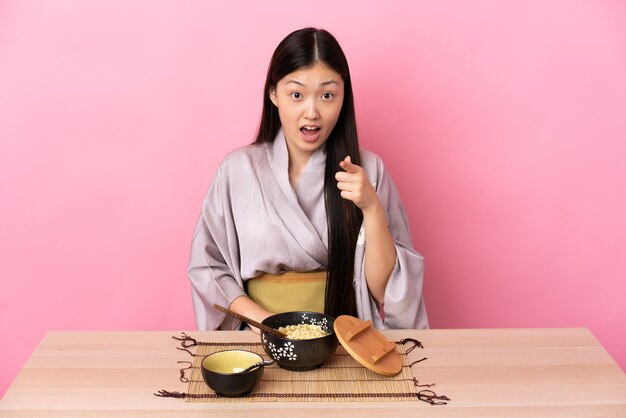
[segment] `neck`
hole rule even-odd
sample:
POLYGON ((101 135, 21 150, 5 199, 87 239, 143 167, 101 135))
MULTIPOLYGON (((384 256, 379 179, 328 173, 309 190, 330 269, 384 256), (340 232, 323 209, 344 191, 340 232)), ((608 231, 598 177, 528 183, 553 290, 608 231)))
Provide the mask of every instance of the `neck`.
POLYGON ((299 182, 301 176, 312 154, 298 154, 289 152, 289 166, 288 171, 289 175, 289 179, 291 186, 295 189, 299 182))

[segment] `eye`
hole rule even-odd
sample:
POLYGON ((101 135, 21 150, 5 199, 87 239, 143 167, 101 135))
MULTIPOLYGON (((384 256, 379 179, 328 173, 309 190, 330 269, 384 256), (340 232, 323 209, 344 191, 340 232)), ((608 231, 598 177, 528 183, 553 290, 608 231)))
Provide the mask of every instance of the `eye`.
POLYGON ((296 99, 296 100, 301 98, 302 97, 301 93, 297 92, 292 92, 291 95, 292 98, 296 99))
POLYGON ((325 92, 327 93, 323 93, 322 96, 323 99, 328 100, 332 99, 334 96, 334 94, 329 92, 325 92))

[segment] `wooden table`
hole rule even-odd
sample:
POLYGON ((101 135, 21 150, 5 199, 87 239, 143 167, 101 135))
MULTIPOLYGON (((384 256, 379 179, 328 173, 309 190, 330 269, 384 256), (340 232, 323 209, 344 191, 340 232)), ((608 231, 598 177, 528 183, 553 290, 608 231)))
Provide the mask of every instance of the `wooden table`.
MULTIPOLYGON (((483 329, 479 330, 397 330, 384 332, 391 340, 411 336, 421 340, 425 348, 419 355, 429 357, 414 370, 420 381, 438 383, 433 389, 452 398, 446 406, 432 406, 423 402, 259 402, 240 404, 218 403, 193 403, 178 399, 156 397, 152 394, 160 389, 184 392, 187 386, 180 382, 178 360, 185 360, 171 336, 181 332, 49 332, 0 401, 0 417, 223 417, 243 416, 258 417, 275 417, 287 411, 297 417, 437 417, 617 417, 626 418, 626 376, 587 329, 483 329)), ((210 332, 188 331, 188 335, 202 341, 234 340, 235 332, 210 332)), ((236 340, 258 341, 259 337, 251 332, 236 332, 236 340)))

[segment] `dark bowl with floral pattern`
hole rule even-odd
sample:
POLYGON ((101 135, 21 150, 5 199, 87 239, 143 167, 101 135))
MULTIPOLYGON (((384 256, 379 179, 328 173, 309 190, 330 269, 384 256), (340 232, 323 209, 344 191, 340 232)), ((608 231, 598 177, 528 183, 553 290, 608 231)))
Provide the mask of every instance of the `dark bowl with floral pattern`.
POLYGON ((263 324, 275 329, 291 325, 305 324, 318 325, 328 335, 310 339, 292 339, 279 337, 260 331, 261 339, 263 347, 268 356, 274 360, 282 368, 294 371, 306 371, 318 368, 330 358, 337 349, 338 341, 333 328, 335 318, 322 313, 297 311, 275 314, 262 321, 263 324))

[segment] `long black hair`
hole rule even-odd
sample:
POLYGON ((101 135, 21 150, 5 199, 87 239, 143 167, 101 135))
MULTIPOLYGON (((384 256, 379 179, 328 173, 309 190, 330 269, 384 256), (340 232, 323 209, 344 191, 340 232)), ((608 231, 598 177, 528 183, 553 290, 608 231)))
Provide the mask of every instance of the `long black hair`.
POLYGON ((337 40, 327 31, 314 28, 304 28, 291 33, 278 45, 271 59, 265 83, 262 116, 255 143, 273 142, 281 126, 278 110, 271 101, 269 94, 279 81, 287 75, 300 69, 313 66, 317 62, 322 62, 334 70, 342 77, 344 84, 344 99, 338 120, 326 143, 326 159, 324 189, 328 229, 328 269, 325 296, 325 313, 335 317, 344 314, 356 316, 356 297, 353 285, 355 250, 359 231, 362 221, 362 213, 355 204, 342 198, 336 185, 335 174, 340 169, 339 164, 349 154, 353 163, 359 165, 360 159, 351 79, 347 60, 337 40))

